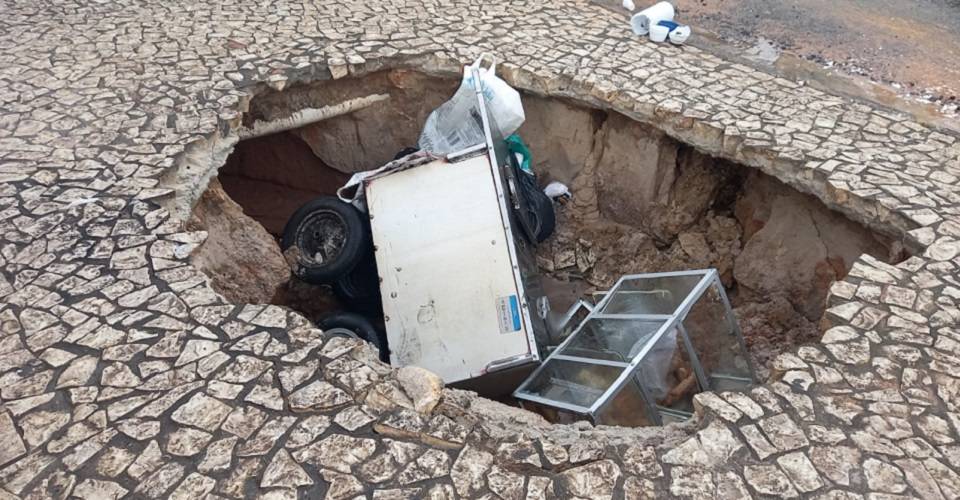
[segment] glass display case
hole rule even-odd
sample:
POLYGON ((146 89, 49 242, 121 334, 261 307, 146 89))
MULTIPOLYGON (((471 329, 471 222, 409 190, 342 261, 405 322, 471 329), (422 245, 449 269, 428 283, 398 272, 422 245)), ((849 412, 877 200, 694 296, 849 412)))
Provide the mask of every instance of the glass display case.
POLYGON ((541 413, 554 422, 567 422, 586 418, 597 424, 634 426, 659 425, 686 420, 693 412, 692 399, 696 393, 707 390, 743 390, 752 385, 755 377, 740 331, 716 269, 631 275, 623 276, 566 338, 514 393, 524 407, 541 413))

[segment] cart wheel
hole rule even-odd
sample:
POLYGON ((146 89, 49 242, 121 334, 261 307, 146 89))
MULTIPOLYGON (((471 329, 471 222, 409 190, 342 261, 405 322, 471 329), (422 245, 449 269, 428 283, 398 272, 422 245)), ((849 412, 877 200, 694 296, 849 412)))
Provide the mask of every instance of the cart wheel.
POLYGON ((381 361, 389 363, 389 351, 387 345, 386 335, 380 331, 365 317, 355 313, 343 312, 335 312, 321 318, 316 323, 327 335, 340 336, 359 339, 368 342, 379 351, 379 357, 381 361))
POLYGON ((316 284, 324 284, 331 283, 350 272, 356 265, 370 244, 369 232, 360 212, 352 206, 332 196, 323 196, 315 199, 300 207, 289 219, 284 229, 281 241, 281 247, 296 276, 307 283, 316 284), (295 252, 287 252, 291 247, 295 248, 295 252))
POLYGON ((381 299, 379 277, 374 256, 369 254, 364 256, 354 269, 333 283, 332 287, 335 294, 348 309, 367 315, 378 315, 382 313, 382 303, 381 299))
POLYGON ((555 229, 556 218, 552 201, 546 194, 536 188, 527 193, 532 206, 530 210, 531 217, 534 226, 537 243, 543 242, 552 235, 555 229))

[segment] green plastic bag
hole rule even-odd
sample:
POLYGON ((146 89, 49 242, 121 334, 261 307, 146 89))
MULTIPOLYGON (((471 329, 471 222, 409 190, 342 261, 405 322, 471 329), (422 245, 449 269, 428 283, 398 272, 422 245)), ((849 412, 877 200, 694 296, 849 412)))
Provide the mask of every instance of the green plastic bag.
POLYGON ((511 154, 519 154, 521 157, 520 166, 521 170, 531 175, 535 175, 532 169, 532 155, 529 149, 520 136, 516 134, 513 134, 505 139, 508 151, 511 154))

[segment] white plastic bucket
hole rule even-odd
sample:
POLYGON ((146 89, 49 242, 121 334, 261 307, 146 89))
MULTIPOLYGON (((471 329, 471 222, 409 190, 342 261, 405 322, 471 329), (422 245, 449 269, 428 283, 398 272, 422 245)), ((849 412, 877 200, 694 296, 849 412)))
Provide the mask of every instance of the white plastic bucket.
POLYGON ((691 30, 689 26, 684 25, 676 28, 669 33, 669 40, 672 44, 679 45, 683 44, 689 37, 691 33, 691 30))
POLYGON ((671 30, 667 27, 662 25, 654 25, 650 26, 649 35, 650 40, 657 43, 664 42, 667 38, 671 30))

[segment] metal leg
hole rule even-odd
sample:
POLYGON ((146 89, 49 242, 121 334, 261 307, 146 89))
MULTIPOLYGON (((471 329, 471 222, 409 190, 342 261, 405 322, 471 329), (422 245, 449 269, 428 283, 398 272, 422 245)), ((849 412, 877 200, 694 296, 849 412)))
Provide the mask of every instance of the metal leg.
POLYGON ((702 365, 700 362, 693 345, 685 328, 681 322, 678 322, 677 327, 683 339, 684 345, 686 349, 702 391, 710 391, 710 384, 702 365))

